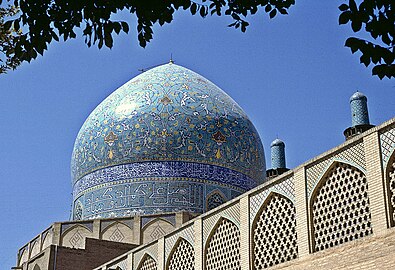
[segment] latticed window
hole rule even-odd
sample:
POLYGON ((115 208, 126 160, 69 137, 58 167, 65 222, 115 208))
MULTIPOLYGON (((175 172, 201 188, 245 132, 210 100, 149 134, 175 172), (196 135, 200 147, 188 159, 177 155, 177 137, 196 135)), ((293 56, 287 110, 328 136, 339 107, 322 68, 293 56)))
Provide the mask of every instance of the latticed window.
POLYGON ((206 270, 237 270, 241 269, 240 262, 240 232, 238 228, 235 224, 230 221, 226 219, 221 219, 214 232, 209 239, 206 247, 205 256, 206 270))
POLYGON ((168 270, 193 270, 194 268, 195 262, 195 258, 193 246, 190 243, 183 239, 181 239, 178 243, 174 249, 173 253, 170 256, 168 264, 168 270))
POLYGON ((388 164, 387 169, 387 177, 388 193, 389 197, 390 207, 389 206, 390 211, 391 227, 395 226, 395 177, 395 151, 388 164))
POLYGON ((207 202, 207 211, 211 210, 217 207, 227 201, 225 199, 219 192, 216 192, 214 193, 208 197, 207 202))
POLYGON ((320 184, 313 195, 311 205, 312 211, 314 246, 314 250, 318 251, 363 237, 372 233, 371 222, 371 216, 369 207, 368 188, 366 177, 362 171, 350 165, 342 163, 335 163, 329 170, 320 182, 320 184))
POLYGON ((264 269, 296 258, 298 253, 297 248, 296 220, 295 211, 295 207, 291 201, 280 194, 275 193, 269 197, 258 213, 253 224, 253 259, 254 269, 264 269))
POLYGON ((140 264, 138 268, 138 270, 157 270, 157 265, 154 259, 148 255, 145 255, 143 260, 140 264))

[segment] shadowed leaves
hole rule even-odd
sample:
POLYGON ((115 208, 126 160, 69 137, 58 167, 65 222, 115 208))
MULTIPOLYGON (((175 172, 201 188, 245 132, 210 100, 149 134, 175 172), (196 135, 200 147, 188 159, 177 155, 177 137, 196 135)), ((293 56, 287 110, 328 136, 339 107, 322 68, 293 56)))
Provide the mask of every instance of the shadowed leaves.
POLYGON ((51 42, 61 40, 65 41, 77 37, 79 27, 88 47, 95 45, 100 49, 104 46, 111 48, 114 43, 114 36, 123 33, 129 33, 129 22, 113 20, 113 15, 122 11, 126 11, 137 18, 137 36, 140 46, 145 47, 153 37, 153 26, 157 24, 162 25, 172 22, 174 13, 183 10, 189 10, 192 15, 197 15, 203 18, 209 15, 221 16, 223 14, 229 17, 234 21, 228 25, 245 32, 249 24, 246 20, 246 16, 255 14, 261 7, 272 19, 278 14, 288 14, 287 9, 295 4, 295 0, 202 0, 198 2, 186 0, 173 0, 169 1, 157 0, 116 0, 61 1, 53 0, 16 0, 11 3, 20 11, 10 16, 3 16, 2 18, 8 17, 7 20, 0 21, 2 27, 9 36, 11 32, 19 31, 18 35, 13 36, 13 46, 1 47, 8 60, 14 63, 21 61, 29 61, 44 53, 51 42))
POLYGON ((355 0, 351 0, 339 6, 339 10, 342 12, 339 17, 339 24, 344 24, 351 23, 351 28, 355 33, 363 31, 372 37, 372 41, 355 37, 351 37, 346 40, 345 46, 350 48, 352 53, 361 52, 360 60, 366 67, 373 64, 372 74, 382 79, 385 77, 390 78, 395 78, 395 53, 394 49, 395 45, 395 12, 393 0, 365 0, 357 3, 355 0))

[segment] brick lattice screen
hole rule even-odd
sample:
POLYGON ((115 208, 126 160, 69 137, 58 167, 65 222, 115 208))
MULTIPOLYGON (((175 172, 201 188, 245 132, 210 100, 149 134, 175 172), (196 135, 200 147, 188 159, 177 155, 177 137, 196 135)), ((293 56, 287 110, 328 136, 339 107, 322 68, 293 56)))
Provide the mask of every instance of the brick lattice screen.
POLYGON ((178 243, 174 249, 174 251, 169 259, 168 270, 180 270, 178 269, 187 270, 194 270, 195 262, 195 260, 194 249, 190 243, 183 239, 181 239, 178 243))
POLYGON ((147 255, 146 255, 143 260, 143 261, 138 268, 138 270, 157 270, 157 265, 154 259, 151 257, 147 255))
POLYGON ((318 251, 363 237, 372 233, 371 222, 371 216, 369 206, 367 179, 363 172, 353 166, 343 163, 336 162, 329 170, 321 181, 312 197, 312 215, 313 227, 314 251, 318 251))
POLYGON ((206 260, 206 270, 241 270, 240 257, 240 232, 237 226, 230 221, 226 219, 222 218, 220 222, 216 228, 214 232, 209 239, 205 254, 206 260))
POLYGON ((296 224, 295 207, 292 202, 292 201, 279 194, 274 193, 262 207, 257 216, 254 222, 252 234, 254 258, 253 261, 254 265, 254 269, 263 269, 297 258, 297 243, 296 224))

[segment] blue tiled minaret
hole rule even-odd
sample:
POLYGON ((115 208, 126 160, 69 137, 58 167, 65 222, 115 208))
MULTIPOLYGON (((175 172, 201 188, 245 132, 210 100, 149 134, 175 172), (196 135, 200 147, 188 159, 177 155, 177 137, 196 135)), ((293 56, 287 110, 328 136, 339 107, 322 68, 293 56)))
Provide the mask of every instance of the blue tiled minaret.
POLYGON ((286 168, 285 153, 285 146, 284 142, 279 139, 275 139, 271 144, 271 161, 272 169, 282 168, 286 168))
POLYGON ((275 139, 271 144, 271 162, 272 168, 266 171, 267 180, 275 177, 289 170, 289 169, 286 168, 285 149, 285 143, 279 139, 275 139))
POLYGON ((354 127, 358 125, 370 125, 368 112, 367 101, 367 97, 362 93, 357 91, 357 92, 352 95, 350 99, 350 103, 352 116, 352 127, 354 127))
POLYGON ((367 103, 367 97, 363 93, 356 91, 350 98, 350 102, 352 121, 352 126, 346 129, 344 133, 346 140, 358 135, 374 126, 370 124, 367 103))

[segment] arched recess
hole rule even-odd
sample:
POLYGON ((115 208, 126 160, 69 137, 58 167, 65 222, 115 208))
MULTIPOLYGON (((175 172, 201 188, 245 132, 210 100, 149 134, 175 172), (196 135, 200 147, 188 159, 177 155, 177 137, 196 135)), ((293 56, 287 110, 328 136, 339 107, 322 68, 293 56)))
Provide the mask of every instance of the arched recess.
POLYGON ((50 231, 45 234, 42 235, 43 240, 42 241, 42 250, 43 250, 52 244, 53 233, 51 229, 50 231))
POLYGON ((393 227, 395 226, 395 150, 391 155, 391 156, 387 164, 386 171, 386 182, 388 198, 389 205, 390 221, 390 226, 393 227))
POLYGON ((252 261, 253 269, 263 269, 297 258, 298 254, 296 227, 296 211, 293 202, 288 198, 276 192, 271 192, 268 196, 258 212, 252 224, 252 261))
POLYGON ((226 197, 223 193, 218 190, 214 190, 207 196, 206 203, 206 211, 212 210, 213 209, 226 202, 227 201, 226 197))
POLYGON ((335 161, 327 170, 319 181, 312 193, 310 200, 310 209, 312 240, 313 251, 319 251, 372 234, 370 207, 369 209, 368 185, 366 175, 359 169, 349 164, 335 161))
POLYGON ((229 220, 225 218, 220 218, 217 223, 214 227, 206 243, 204 255, 205 261, 205 270, 241 270, 240 257, 240 232, 238 227, 234 223, 229 220))
POLYGON ((167 261, 166 266, 166 270, 178 270, 180 269, 185 270, 194 270, 195 266, 195 254, 193 246, 187 241, 184 239, 180 237, 177 241, 172 250, 167 261))
POLYGON ((28 261, 29 257, 29 253, 28 248, 25 248, 22 252, 21 256, 20 254, 19 266, 20 266, 24 263, 28 261))
POLYGON ((33 269, 34 270, 41 270, 41 268, 36 264, 33 269))
POLYGON ((101 234, 101 239, 103 240, 107 240, 115 242, 129 243, 133 243, 133 230, 122 222, 115 222, 110 225, 104 229, 104 230, 101 234))
POLYGON ((151 255, 145 254, 139 264, 137 268, 137 270, 157 270, 157 265, 156 261, 150 256, 151 255))
POLYGON ((81 249, 85 248, 85 239, 88 237, 92 237, 92 232, 87 228, 83 226, 79 225, 76 225, 69 228, 62 234, 61 241, 61 245, 67 247, 75 248, 79 248, 81 249))
POLYGON ((33 258, 35 256, 40 253, 40 240, 37 240, 33 242, 30 247, 30 257, 28 258, 33 258))
POLYGON ((143 244, 145 244, 158 239, 168 233, 172 232, 175 228, 170 222, 161 218, 155 218, 149 222, 143 227, 142 232, 142 236, 143 244))

